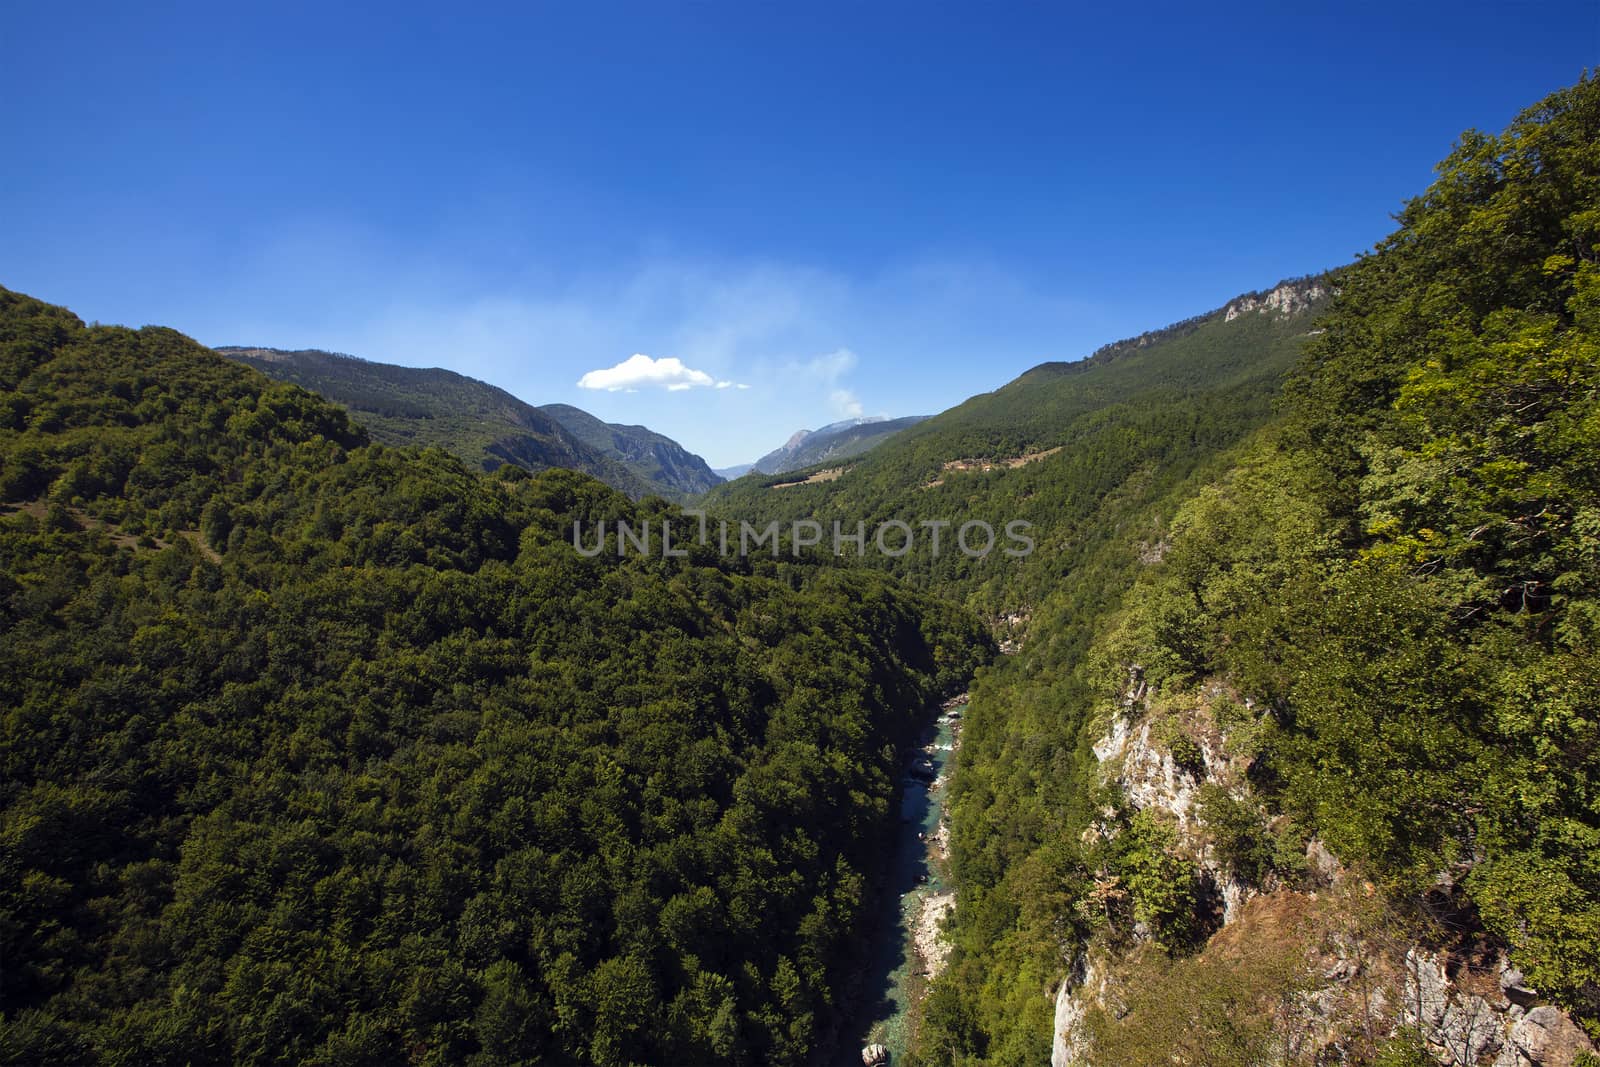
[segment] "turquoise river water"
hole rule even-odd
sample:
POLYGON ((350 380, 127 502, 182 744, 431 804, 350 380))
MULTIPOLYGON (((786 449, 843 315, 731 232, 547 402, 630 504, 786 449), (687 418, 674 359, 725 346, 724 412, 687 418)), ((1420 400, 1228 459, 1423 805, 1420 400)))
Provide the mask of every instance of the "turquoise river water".
POLYGON ((887 887, 877 903, 880 911, 873 928, 879 932, 872 947, 856 1021, 838 1058, 841 1067, 860 1067, 863 1046, 882 1043, 890 1052, 890 1065, 902 1062, 906 1050, 909 1010, 927 985, 923 963, 915 951, 913 927, 925 899, 946 889, 934 858, 935 838, 942 812, 945 790, 944 780, 959 728, 958 720, 945 712, 922 736, 922 747, 912 754, 921 760, 920 774, 911 773, 910 766, 902 769, 901 819, 887 887))

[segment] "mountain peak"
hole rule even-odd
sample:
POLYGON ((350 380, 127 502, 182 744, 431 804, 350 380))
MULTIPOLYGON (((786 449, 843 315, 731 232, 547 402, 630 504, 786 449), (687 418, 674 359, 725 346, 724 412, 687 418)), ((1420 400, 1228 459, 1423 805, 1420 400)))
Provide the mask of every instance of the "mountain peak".
POLYGON ((828 424, 814 431, 802 429, 794 434, 781 446, 755 462, 750 469, 763 474, 778 474, 801 469, 826 461, 842 459, 866 452, 899 431, 923 420, 925 415, 893 419, 883 416, 866 416, 852 418, 828 424))
POLYGON ((679 498, 702 492, 721 481, 702 460, 670 439, 646 428, 611 425, 567 404, 536 407, 493 385, 448 370, 403 367, 320 350, 291 351, 254 346, 216 348, 221 355, 254 367, 272 379, 298 385, 348 409, 381 442, 393 445, 438 445, 473 465, 489 470, 508 462, 535 472, 554 467, 584 471, 637 499, 654 493, 679 498))

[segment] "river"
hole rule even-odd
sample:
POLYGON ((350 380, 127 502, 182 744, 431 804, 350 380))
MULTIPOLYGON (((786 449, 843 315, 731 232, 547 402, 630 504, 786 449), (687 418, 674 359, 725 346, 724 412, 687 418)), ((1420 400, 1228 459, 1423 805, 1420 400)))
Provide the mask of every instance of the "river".
POLYGON ((877 1043, 889 1049, 891 1065, 903 1062, 907 1043, 910 1010, 926 991, 930 956, 940 954, 934 933, 939 915, 954 902, 953 892, 944 883, 943 864, 937 843, 951 755, 958 744, 963 703, 945 711, 922 735, 921 744, 902 771, 901 816, 886 886, 877 903, 879 910, 873 924, 875 935, 856 1019, 837 1061, 842 1064, 860 1065, 862 1048, 877 1043))

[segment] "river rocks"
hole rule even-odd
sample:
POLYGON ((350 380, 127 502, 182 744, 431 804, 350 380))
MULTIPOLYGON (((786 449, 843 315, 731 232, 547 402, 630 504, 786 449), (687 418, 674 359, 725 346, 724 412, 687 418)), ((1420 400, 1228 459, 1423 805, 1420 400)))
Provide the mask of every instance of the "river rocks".
POLYGON ((956 896, 953 890, 940 893, 930 893, 922 898, 921 905, 913 925, 913 946, 916 954, 923 964, 922 971, 931 979, 941 972, 948 960, 952 947, 945 938, 940 927, 944 918, 955 905, 956 896))

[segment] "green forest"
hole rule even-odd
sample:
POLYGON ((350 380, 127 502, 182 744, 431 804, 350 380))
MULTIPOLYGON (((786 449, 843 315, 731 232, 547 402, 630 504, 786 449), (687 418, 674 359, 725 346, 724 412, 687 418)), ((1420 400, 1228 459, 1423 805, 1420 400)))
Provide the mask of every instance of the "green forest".
POLYGON ((65 310, 0 292, 0 438, 3 733, 0 737, 0 957, 5 958, 0 1056, 12 1063, 803 1063, 829 1035, 894 792, 895 747, 930 702, 957 687, 993 645, 970 617, 867 571, 787 563, 578 555, 568 540, 573 523, 647 517, 665 502, 637 504, 579 473, 475 473, 447 454, 375 446, 330 404, 233 364, 167 329, 87 328, 65 310))
POLYGON ((675 501, 706 489, 721 480, 700 460, 670 440, 641 427, 612 426, 570 405, 533 406, 492 385, 450 371, 390 365, 323 351, 220 347, 216 352, 257 370, 277 382, 296 385, 346 409, 376 444, 442 449, 472 467, 491 472, 507 462, 534 472, 557 468, 586 472, 638 500, 653 494, 675 501))
MULTIPOLYGON (((1373 252, 1331 278, 1339 293, 1321 314, 1266 423, 1109 531, 1069 582, 1034 585, 1033 637, 1020 654, 980 673, 955 784, 954 862, 961 889, 956 962, 928 997, 919 1063, 1045 1063, 1050 1055, 1050 993, 1076 946, 1111 924, 1142 922, 1175 962, 1198 947, 1194 879, 1173 857, 1161 826, 1137 819, 1108 844, 1084 833, 1109 798, 1097 784, 1091 744, 1136 667, 1146 686, 1175 706, 1216 685, 1251 699, 1230 703, 1265 810, 1248 810, 1217 796, 1203 815, 1234 868, 1249 879, 1297 877, 1295 846, 1313 833, 1369 879, 1404 920, 1503 945, 1538 990, 1600 1034, 1600 414, 1600 82, 1589 78, 1533 107, 1500 136, 1469 134, 1439 166, 1437 181, 1398 215, 1398 229, 1373 252), (1092 894, 1111 875, 1130 889, 1131 911, 1107 915, 1092 894)), ((1171 1063, 1172 1044, 1136 1053, 1129 1024, 1107 1036, 1106 1063, 1171 1063)), ((1218 1004, 1199 970, 1175 971, 1161 991, 1173 1002, 1218 1004)), ((1234 1033, 1189 1049, 1183 1062, 1232 1063, 1234 1033)), ((1368 1062, 1416 1063, 1402 1035, 1368 1062)))
MULTIPOLYGON (((1087 943, 1140 947, 1140 996, 1090 1021, 1096 1065, 1284 1063, 1259 1004, 1305 991, 1270 952, 1228 968, 1203 950, 1218 927, 1170 827, 1103 784, 1093 746, 1135 687, 1172 716, 1204 706, 1249 772, 1249 798, 1201 785, 1197 809, 1217 855, 1243 884, 1305 886, 1307 842, 1324 842, 1395 928, 1505 952, 1539 995, 1600 1039, 1600 83, 1588 76, 1527 110, 1501 134, 1466 133, 1381 244, 1349 265, 1283 283, 1282 311, 1220 309, 1066 363, 1046 363, 843 462, 838 477, 749 475, 694 500, 714 521, 1032 523, 1033 555, 726 554, 688 540, 686 557, 574 549, 574 527, 696 520, 659 495, 631 499, 579 471, 482 470, 441 449, 378 444, 336 404, 226 359, 170 329, 87 326, 67 310, 0 289, 0 1063, 802 1064, 828 1062, 846 1027, 896 815, 904 756, 939 701, 971 689, 949 794, 953 956, 915 1012, 912 1064, 1049 1064, 1055 990, 1087 943)), ((1339 1061, 1407 1067, 1432 1063, 1417 1035, 1388 1029, 1339 1061)), ((1166 744, 1191 772, 1202 757, 1175 727, 1166 744)))
MULTIPOLYGON (((1090 830, 1120 800, 1100 783, 1093 745, 1134 676, 1167 707, 1197 706, 1206 690, 1235 694, 1220 711, 1244 746, 1258 807, 1213 793, 1203 817, 1234 871, 1251 883, 1296 884, 1312 835, 1380 888, 1397 921, 1423 939, 1442 930, 1506 948, 1534 987, 1600 1034, 1600 358, 1600 83, 1589 77, 1525 112, 1503 135, 1466 134, 1382 245, 1347 268, 1285 284, 1306 291, 1306 307, 1280 316, 1215 312, 1102 350, 1081 364, 1048 364, 899 435, 832 480, 792 486, 795 476, 744 479, 712 490, 714 505, 755 518, 1031 519, 1041 549, 1019 566, 923 553, 866 560, 922 589, 959 599, 1005 634, 1020 617, 1021 651, 979 670, 952 788, 955 960, 925 1001, 917 1063, 1044 1064, 1050 1059, 1053 991, 1080 947, 1093 939, 1125 940, 1137 924, 1175 965, 1193 957, 1211 934, 1194 870, 1173 851, 1170 830, 1142 813, 1106 841, 1090 830), (1113 882, 1131 893, 1125 912, 1108 914, 1096 894, 1113 882)), ((1104 1063, 1173 1062, 1170 1044, 1136 1056, 1129 1027, 1105 1034, 1104 1063)), ((1183 1062, 1246 1063, 1222 1040, 1181 1054, 1183 1062)), ((1173 1003, 1203 1000, 1199 966, 1163 989, 1173 1003)), ((1355 1061, 1408 1055, 1403 1035, 1355 1061)))

